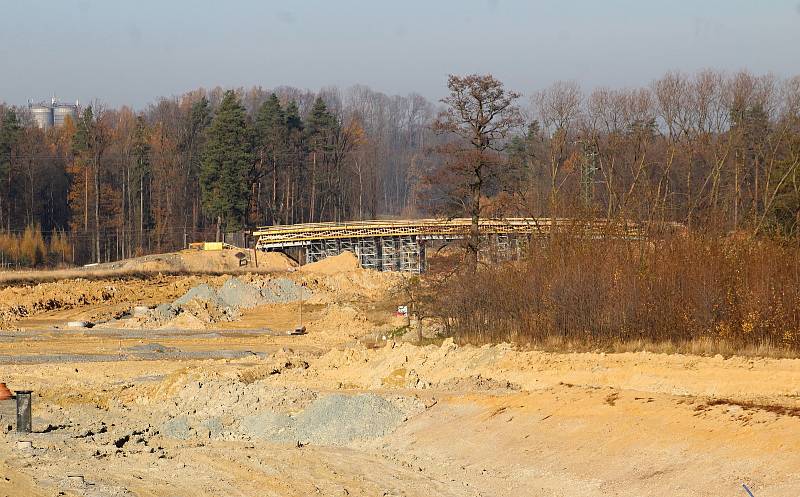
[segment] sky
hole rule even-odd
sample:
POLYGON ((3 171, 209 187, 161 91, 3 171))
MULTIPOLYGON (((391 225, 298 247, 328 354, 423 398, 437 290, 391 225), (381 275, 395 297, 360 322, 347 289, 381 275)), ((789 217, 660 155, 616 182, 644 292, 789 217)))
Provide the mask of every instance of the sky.
POLYGON ((359 83, 389 94, 417 92, 434 101, 445 95, 447 74, 490 73, 525 96, 558 80, 574 80, 586 89, 602 86, 622 88, 645 85, 669 70, 693 71, 710 68, 732 72, 742 69, 785 77, 800 74, 800 0, 280 0, 78 0, 0 0, 0 101, 15 105, 56 96, 66 101, 99 101, 112 106, 127 104, 140 110, 160 96, 173 96, 198 87, 294 86, 314 90, 333 84, 342 88, 359 83))

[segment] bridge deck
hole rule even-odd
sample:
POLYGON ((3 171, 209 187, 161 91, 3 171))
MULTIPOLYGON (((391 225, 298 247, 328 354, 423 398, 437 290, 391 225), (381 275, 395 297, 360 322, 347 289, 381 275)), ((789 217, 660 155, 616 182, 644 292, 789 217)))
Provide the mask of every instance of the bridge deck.
MULTIPOLYGON (((469 232, 472 219, 466 218, 445 219, 386 220, 313 223, 262 227, 252 233, 258 239, 257 248, 264 249, 311 245, 312 241, 376 237, 415 236, 421 239, 453 239, 464 238, 469 232)), ((545 235, 554 230, 567 230, 579 228, 584 236, 637 238, 641 236, 641 229, 636 225, 603 221, 578 221, 574 219, 556 218, 507 218, 505 219, 481 219, 479 223, 481 234, 545 235)))

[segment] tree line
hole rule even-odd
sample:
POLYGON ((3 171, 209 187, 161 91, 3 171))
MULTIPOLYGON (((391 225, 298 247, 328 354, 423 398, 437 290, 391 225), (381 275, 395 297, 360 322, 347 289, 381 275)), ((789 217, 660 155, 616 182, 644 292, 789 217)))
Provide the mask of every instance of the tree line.
POLYGON ((432 127, 445 140, 434 147, 441 161, 433 164, 417 187, 428 208, 445 215, 470 215, 473 227, 465 243, 467 258, 446 252, 425 278, 413 280, 406 290, 418 315, 435 324, 440 334, 474 344, 507 342, 559 350, 634 350, 794 357, 800 349, 800 172, 800 76, 786 80, 740 72, 732 75, 706 71, 691 75, 670 72, 647 87, 627 90, 596 89, 586 96, 575 83, 560 82, 534 94, 527 109, 520 104, 520 96, 490 75, 451 76, 443 106, 432 127), (479 218, 510 215, 550 216, 639 222, 669 229, 641 241, 588 236, 579 222, 528 245, 521 260, 490 265, 478 264, 492 257, 479 257, 485 239, 479 236, 479 218))
MULTIPOLYGON (((403 212, 412 205, 409 177, 416 164, 424 162, 425 137, 434 106, 419 95, 388 96, 359 85, 343 92, 331 87, 316 94, 292 88, 235 90, 197 90, 175 98, 162 98, 139 113, 127 107, 115 109, 96 103, 83 109, 75 123, 68 119, 64 126, 44 131, 36 127, 26 109, 0 105, 0 231, 20 241, 24 230, 33 225, 47 237, 67 236, 71 253, 65 259, 80 263, 110 260, 183 247, 186 241, 218 238, 229 232, 262 225, 370 218, 403 212)), ((8 249, 0 259, 28 263, 28 259, 14 257, 8 249)))
POLYGON ((160 99, 138 113, 127 106, 116 109, 97 103, 83 109, 77 121, 45 132, 35 127, 26 109, 0 105, 0 231, 19 240, 29 226, 42 233, 45 247, 55 235, 62 260, 85 263, 179 248, 188 240, 216 238, 226 232, 261 225, 423 215, 460 216, 586 216, 639 221, 675 221, 697 230, 766 234, 797 240, 800 223, 800 79, 707 70, 691 74, 670 72, 645 87, 625 89, 598 88, 586 93, 574 82, 559 82, 523 97, 489 75, 450 76, 447 97, 435 105, 419 95, 388 96, 359 85, 344 91, 329 87, 316 93, 292 88, 193 91, 177 97, 160 99))
POLYGON ((599 88, 586 95, 575 82, 558 82, 531 95, 529 107, 520 105, 519 95, 491 76, 451 77, 445 106, 434 120, 434 129, 449 139, 436 147, 442 160, 433 165, 417 186, 424 206, 443 215, 500 216, 509 214, 535 216, 581 216, 649 222, 679 222, 694 230, 731 233, 769 234, 796 240, 800 231, 800 76, 782 80, 770 75, 755 76, 745 71, 730 75, 708 69, 691 75, 671 71, 644 88, 624 89, 599 88))

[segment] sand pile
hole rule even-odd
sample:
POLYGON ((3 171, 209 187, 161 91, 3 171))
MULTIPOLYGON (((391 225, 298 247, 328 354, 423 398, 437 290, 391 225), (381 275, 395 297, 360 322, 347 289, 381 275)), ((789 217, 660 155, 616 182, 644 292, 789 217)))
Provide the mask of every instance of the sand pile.
MULTIPOLYGON (((189 249, 173 253, 155 254, 93 266, 92 270, 104 269, 153 272, 229 272, 248 271, 256 269, 252 251, 246 249, 229 248, 218 251, 209 251, 189 249), (243 266, 239 263, 243 258, 248 263, 243 266)), ((258 255, 258 271, 285 271, 298 265, 284 254, 277 252, 263 252, 258 255)))
POLYGON ((514 391, 518 386, 511 383, 508 378, 495 378, 496 373, 503 367, 505 359, 516 358, 519 354, 508 345, 502 345, 480 347, 468 346, 460 347, 449 337, 440 346, 432 345, 420 347, 405 343, 396 344, 391 342, 381 349, 370 350, 363 346, 341 350, 331 350, 313 363, 314 370, 319 371, 330 368, 336 371, 340 378, 358 388, 400 388, 462 390, 467 385, 476 390, 483 389, 488 384, 498 381, 497 385, 514 391))
POLYGON ((314 296, 309 302, 323 304, 333 302, 346 302, 370 300, 374 301, 386 299, 407 277, 406 273, 394 272, 381 272, 369 270, 359 269, 358 270, 342 272, 331 274, 320 274, 306 273, 301 276, 303 282, 315 289, 314 296))
POLYGON ((360 264, 357 257, 351 252, 345 251, 336 256, 331 256, 319 261, 301 266, 299 270, 306 272, 320 274, 333 274, 355 270, 360 268, 360 264))
POLYGON ((315 330, 320 334, 340 336, 349 336, 352 338, 356 338, 372 328, 368 319, 352 306, 345 304, 331 304, 326 306, 322 317, 308 323, 309 327, 315 330))

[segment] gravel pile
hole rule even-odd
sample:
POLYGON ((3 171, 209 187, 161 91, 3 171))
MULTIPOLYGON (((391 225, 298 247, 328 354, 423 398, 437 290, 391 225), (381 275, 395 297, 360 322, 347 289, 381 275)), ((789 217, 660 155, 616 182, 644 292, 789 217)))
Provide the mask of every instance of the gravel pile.
POLYGON ((234 277, 228 279, 218 291, 218 296, 226 305, 236 308, 251 308, 263 304, 264 300, 261 289, 244 282, 234 277))
POLYGON ((206 284, 202 284, 192 288, 172 303, 173 308, 179 307, 193 300, 203 300, 220 307, 225 306, 225 302, 221 299, 216 290, 206 284))
POLYGON ((348 395, 335 394, 320 398, 296 415, 267 412, 243 419, 240 428, 243 434, 275 443, 286 443, 299 442, 304 444, 327 445, 345 445, 353 441, 377 438, 389 433, 405 420, 405 413, 389 400, 374 394, 348 395))
POLYGON ((337 394, 321 398, 300 414, 296 419, 295 429, 299 442, 329 445, 339 445, 346 444, 354 440, 378 438, 392 431, 405 420, 405 415, 395 404, 375 394, 366 394, 351 396, 337 394))
POLYGON ((258 439, 277 444, 305 444, 339 446, 362 440, 371 440, 391 433, 411 415, 424 409, 417 399, 400 397, 389 399, 372 393, 355 395, 334 394, 317 397, 313 392, 301 390, 274 390, 261 383, 227 385, 221 382, 186 385, 176 397, 174 416, 162 425, 160 431, 167 436, 180 439, 224 439, 247 440, 258 439))
POLYGON ((176 329, 201 329, 211 323, 232 321, 240 317, 240 310, 272 303, 286 303, 309 299, 313 295, 307 288, 286 278, 279 278, 262 282, 250 283, 231 276, 218 290, 207 284, 200 284, 190 289, 183 295, 171 303, 163 303, 152 309, 142 306, 135 306, 122 326, 126 327, 176 329))
POLYGON ((307 288, 297 284, 291 280, 284 278, 270 280, 260 287, 242 281, 235 277, 228 279, 218 291, 206 284, 202 284, 192 288, 184 295, 173 302, 172 307, 179 307, 193 300, 203 300, 219 307, 228 307, 236 309, 245 309, 269 303, 286 303, 310 298, 312 294, 307 288))
POLYGON ((277 278, 268 282, 261 291, 262 297, 267 303, 286 303, 301 300, 306 300, 312 297, 312 292, 306 287, 297 284, 293 281, 286 278, 277 278))

